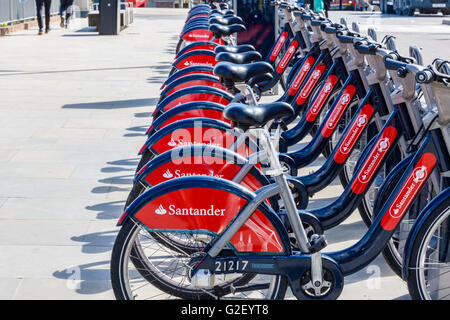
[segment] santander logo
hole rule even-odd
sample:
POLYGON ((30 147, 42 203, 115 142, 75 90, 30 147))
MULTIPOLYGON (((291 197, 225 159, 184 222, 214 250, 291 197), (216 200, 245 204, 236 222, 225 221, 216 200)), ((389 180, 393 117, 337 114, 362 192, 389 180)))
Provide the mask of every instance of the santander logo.
POLYGON ((381 153, 386 151, 390 146, 390 142, 389 138, 385 138, 381 140, 380 140, 377 146, 379 152, 381 153))
POLYGON ((304 80, 307 74, 310 70, 314 62, 314 58, 310 57, 308 57, 304 63, 304 64, 296 76, 291 86, 288 91, 289 95, 291 96, 295 95, 300 85, 304 80))
POLYGON ((343 94, 340 100, 339 104, 335 109, 330 117, 329 121, 327 123, 327 127, 331 129, 333 129, 336 123, 337 119, 340 115, 341 114, 341 110, 346 107, 349 102, 351 98, 351 95, 347 93, 346 93, 344 94, 343 94))
POLYGON ((363 114, 359 116, 356 121, 358 127, 364 127, 367 123, 368 116, 365 114, 363 114))
POLYGON ((283 33, 280 37, 276 45, 275 46, 270 58, 271 58, 271 61, 274 61, 276 58, 281 49, 282 45, 283 45, 287 38, 287 32, 283 32, 283 33))
POLYGON ((180 208, 175 205, 169 205, 168 210, 165 209, 161 203, 155 210, 155 214, 159 215, 163 215, 168 214, 168 215, 185 216, 191 215, 196 216, 224 216, 226 209, 216 209, 213 204, 208 208, 199 208, 185 207, 180 208))
POLYGON ((206 176, 213 177, 222 178, 225 176, 223 175, 217 174, 212 170, 208 170, 208 173, 188 172, 184 172, 181 170, 175 170, 173 174, 169 168, 162 176, 167 179, 177 178, 181 177, 200 176, 206 176))
POLYGON ((427 178, 428 174, 427 171, 427 167, 423 166, 420 167, 415 169, 413 173, 414 179, 413 177, 413 181, 416 183, 419 183, 423 181, 427 178))
POLYGON ((211 66, 212 68, 213 64, 209 62, 201 62, 185 61, 183 65, 187 67, 192 66, 204 66, 202 65, 211 66))
POLYGON ((373 107, 370 105, 365 105, 358 116, 355 120, 351 126, 342 143, 339 147, 338 151, 335 155, 334 160, 338 163, 342 163, 346 160, 347 156, 350 152, 369 121, 369 119, 373 113, 373 107))
POLYGON ((193 33, 189 34, 189 37, 192 38, 200 38, 209 39, 210 37, 210 35, 204 34, 191 34, 193 33))
POLYGON ((167 210, 161 205, 159 205, 159 206, 155 211, 156 214, 159 215, 163 215, 167 213, 167 210))
POLYGON ((388 139, 387 137, 382 139, 378 142, 376 147, 377 153, 375 153, 371 159, 371 161, 369 164, 362 173, 362 174, 358 176, 358 180, 362 182, 363 183, 367 183, 368 181, 372 176, 375 170, 375 169, 379 166, 375 165, 382 161, 381 160, 388 149, 390 145, 389 137, 388 139))
POLYGON ((390 126, 384 129, 381 136, 372 150, 359 172, 356 180, 352 184, 351 188, 354 193, 359 194, 363 192, 371 179, 380 165, 382 161, 386 155, 392 143, 397 135, 397 131, 394 127, 390 126))
POLYGON ((311 76, 311 78, 309 82, 308 81, 309 86, 305 86, 305 89, 308 88, 307 90, 302 90, 301 95, 302 98, 306 98, 309 94, 312 87, 316 82, 321 75, 321 71, 319 70, 315 70, 311 76))
MULTIPOLYGON (((203 142, 199 142, 195 141, 194 142, 190 141, 185 141, 181 138, 178 139, 178 141, 174 141, 174 140, 172 137, 171 140, 166 144, 170 147, 182 146, 186 146, 198 144, 203 144, 203 142)), ((214 142, 213 140, 215 139, 211 138, 209 142, 206 144, 216 146, 221 146, 220 143, 214 142)))
POLYGON ((173 147, 174 147, 178 144, 173 140, 173 138, 168 142, 168 146, 173 147))
POLYGON ((381 222, 382 227, 386 230, 393 230, 397 225, 423 184, 436 164, 436 157, 430 153, 425 153, 421 158, 396 196, 389 208, 387 213, 383 218, 381 222))
POLYGON ((164 178, 169 179, 173 178, 173 174, 171 173, 169 169, 163 174, 163 176, 164 178))

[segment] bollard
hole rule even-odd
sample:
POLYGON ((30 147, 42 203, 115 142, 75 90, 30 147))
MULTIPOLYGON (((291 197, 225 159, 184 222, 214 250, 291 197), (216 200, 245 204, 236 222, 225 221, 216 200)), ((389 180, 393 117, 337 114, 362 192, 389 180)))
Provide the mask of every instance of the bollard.
POLYGON ((100 24, 99 29, 99 35, 118 35, 120 31, 120 0, 99 0, 99 20, 100 24))

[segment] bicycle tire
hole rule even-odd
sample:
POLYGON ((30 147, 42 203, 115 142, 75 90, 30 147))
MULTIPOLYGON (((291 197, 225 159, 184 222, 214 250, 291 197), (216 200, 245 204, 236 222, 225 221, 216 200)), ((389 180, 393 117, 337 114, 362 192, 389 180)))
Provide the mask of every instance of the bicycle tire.
MULTIPOLYGON (((120 300, 129 300, 133 298, 130 294, 127 282, 127 277, 124 272, 124 264, 128 260, 126 256, 127 252, 132 252, 134 243, 129 242, 135 239, 135 234, 140 226, 130 219, 124 223, 119 233, 113 247, 111 262, 111 278, 113 290, 115 297, 120 300)), ((168 280, 156 275, 155 270, 152 270, 143 264, 144 259, 142 257, 133 261, 133 265, 137 265, 147 272, 145 280, 150 282, 153 286, 171 296, 186 299, 210 299, 214 297, 214 292, 202 289, 189 289, 185 287, 176 286, 168 280)), ((270 292, 267 297, 270 299, 283 299, 287 288, 288 282, 286 278, 282 276, 274 276, 276 277, 271 287, 269 287, 270 292)), ((252 274, 243 274, 242 277, 232 281, 233 286, 244 285, 253 279, 256 276, 252 274)), ((222 286, 220 291, 224 294, 232 293, 232 288, 230 283, 222 286)), ((139 273, 143 272, 142 269, 139 273)))
POLYGON ((430 234, 435 228, 436 224, 440 223, 441 219, 447 219, 450 214, 450 198, 446 198, 443 202, 432 211, 428 215, 425 219, 413 241, 410 259, 409 270, 408 276, 406 280, 408 289, 412 299, 415 300, 420 300, 431 299, 430 295, 426 293, 426 286, 421 279, 422 275, 420 274, 423 270, 420 262, 424 247, 428 244, 425 243, 430 234))

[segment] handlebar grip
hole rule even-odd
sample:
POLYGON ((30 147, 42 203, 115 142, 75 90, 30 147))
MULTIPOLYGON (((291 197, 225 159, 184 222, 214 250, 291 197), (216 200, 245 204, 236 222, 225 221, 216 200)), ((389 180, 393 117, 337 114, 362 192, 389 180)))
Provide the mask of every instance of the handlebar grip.
POLYGON ((314 26, 321 26, 321 25, 324 21, 321 20, 311 19, 311 25, 314 26))
POLYGON ((345 43, 353 43, 355 39, 355 37, 344 35, 339 35, 338 38, 340 42, 345 43))
POLYGON ((361 44, 355 44, 355 47, 359 53, 364 54, 371 55, 375 55, 377 50, 377 46, 373 44, 367 44, 369 45, 361 44))
POLYGON ((428 69, 425 69, 416 73, 416 79, 417 83, 430 83, 434 80, 435 76, 434 72, 432 70, 428 69))
POLYGON ((302 19, 305 20, 311 20, 312 17, 310 17, 312 16, 306 13, 302 13, 302 19))
POLYGON ((401 68, 405 68, 407 65, 407 63, 406 63, 392 59, 387 57, 388 58, 384 59, 384 63, 387 69, 392 70, 397 70, 401 68))

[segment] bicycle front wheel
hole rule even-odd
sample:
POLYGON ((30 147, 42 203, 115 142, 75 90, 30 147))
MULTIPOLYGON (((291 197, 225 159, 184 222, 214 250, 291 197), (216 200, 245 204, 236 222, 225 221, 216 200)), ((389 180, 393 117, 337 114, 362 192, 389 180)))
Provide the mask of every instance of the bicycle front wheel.
POLYGON ((450 255, 449 251, 450 239, 450 198, 446 198, 441 204, 432 211, 425 220, 418 233, 413 240, 409 269, 410 269, 407 281, 409 291, 412 299, 421 300, 450 300, 450 255))

